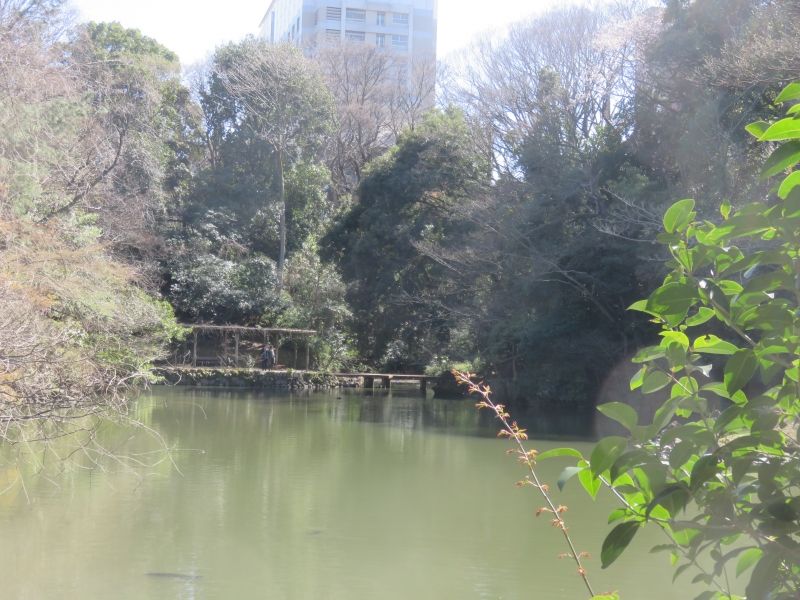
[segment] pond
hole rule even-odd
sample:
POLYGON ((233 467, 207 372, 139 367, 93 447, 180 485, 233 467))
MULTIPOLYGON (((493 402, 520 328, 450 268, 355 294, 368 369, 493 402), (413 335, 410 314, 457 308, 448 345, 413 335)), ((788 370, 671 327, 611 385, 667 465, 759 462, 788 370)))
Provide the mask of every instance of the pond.
MULTIPOLYGON (((513 486, 524 474, 505 452, 508 443, 494 438, 495 423, 479 415, 471 402, 426 400, 412 392, 337 392, 291 396, 159 388, 137 402, 133 415, 147 427, 105 425, 97 438, 119 458, 92 456, 93 468, 76 453, 62 473, 28 473, 0 497, 0 578, 3 598, 24 599, 337 599, 574 599, 587 597, 572 563, 557 556, 564 551, 560 533, 535 512, 543 503, 533 490, 513 486)), ((612 500, 606 496, 592 503, 572 480, 562 494, 553 486, 556 501, 569 506, 568 521, 578 547, 596 556, 587 563, 597 591, 620 590, 624 599, 681 600, 693 597, 686 583, 672 584, 668 555, 648 553, 651 547, 664 541, 654 529, 638 537, 624 556, 606 572, 599 568, 599 553, 612 500)), ((541 467, 544 478, 554 484, 564 463, 556 460, 541 467)), ((20 471, 0 464, 0 490, 13 483, 20 471)), ((533 442, 540 451, 565 444, 554 441, 533 442)), ((585 450, 591 444, 569 442, 585 450)))

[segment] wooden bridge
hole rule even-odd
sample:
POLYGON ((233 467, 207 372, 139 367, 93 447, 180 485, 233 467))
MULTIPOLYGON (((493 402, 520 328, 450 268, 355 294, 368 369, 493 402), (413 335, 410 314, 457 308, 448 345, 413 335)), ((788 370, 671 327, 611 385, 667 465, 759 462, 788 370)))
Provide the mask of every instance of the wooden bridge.
POLYGON ((395 374, 373 373, 333 373, 332 375, 341 379, 361 379, 361 387, 374 390, 376 381, 380 383, 379 388, 390 389, 392 381, 401 382, 418 382, 422 393, 426 393, 427 389, 428 383, 436 380, 436 377, 419 374, 395 374))

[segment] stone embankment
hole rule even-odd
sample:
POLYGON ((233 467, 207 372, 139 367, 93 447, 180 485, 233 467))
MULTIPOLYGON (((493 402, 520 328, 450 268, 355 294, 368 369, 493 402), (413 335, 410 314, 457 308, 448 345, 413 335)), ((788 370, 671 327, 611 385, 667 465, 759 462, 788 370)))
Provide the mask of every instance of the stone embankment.
POLYGON ((344 382, 334 375, 310 371, 285 370, 199 368, 162 368, 156 369, 156 374, 162 378, 168 385, 180 385, 202 387, 265 389, 269 390, 292 391, 330 389, 343 386, 344 382))

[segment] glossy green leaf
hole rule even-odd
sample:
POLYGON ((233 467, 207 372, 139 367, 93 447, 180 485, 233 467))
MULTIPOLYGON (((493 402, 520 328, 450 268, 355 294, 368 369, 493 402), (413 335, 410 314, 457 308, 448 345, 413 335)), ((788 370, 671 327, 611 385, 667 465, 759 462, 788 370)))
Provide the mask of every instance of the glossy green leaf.
POLYGON ((686 365, 687 359, 687 348, 679 343, 674 341, 666 341, 661 343, 667 343, 666 350, 666 356, 670 364, 671 368, 682 368, 686 365))
POLYGON ((648 428, 649 437, 655 437, 672 419, 680 400, 679 398, 670 398, 657 409, 653 419, 653 423, 648 428))
POLYGON ((713 382, 700 387, 702 391, 709 391, 723 398, 731 400, 736 404, 740 405, 747 402, 747 396, 741 390, 736 392, 735 394, 730 394, 723 382, 713 382))
POLYGON ((759 138, 760 141, 776 141, 791 140, 800 138, 800 119, 792 118, 785 118, 771 125, 763 132, 759 138))
POLYGON ((608 524, 613 523, 628 515, 628 510, 624 508, 619 508, 614 510, 609 514, 608 519, 608 524))
POLYGON ((755 373, 758 367, 758 360, 753 350, 749 349, 737 350, 726 363, 724 373, 724 380, 725 386, 729 394, 733 394, 744 387, 751 379, 755 373))
POLYGON ((742 552, 736 565, 736 575, 737 577, 755 565, 760 560, 763 555, 763 551, 757 547, 753 547, 742 552))
POLYGON ((734 405, 729 407, 721 413, 714 423, 714 433, 719 434, 727 431, 730 425, 731 429, 735 429, 737 425, 742 423, 741 417, 744 409, 740 406, 734 405))
POLYGON ((661 371, 654 371, 647 374, 644 378, 642 386, 642 392, 646 394, 652 393, 662 389, 671 383, 671 379, 669 375, 661 371))
POLYGON ((582 454, 577 450, 572 448, 555 448, 543 452, 537 455, 535 459, 539 461, 556 457, 571 457, 581 459, 583 458, 582 454))
POLYGON ((679 441, 671 451, 669 455, 669 464, 673 469, 677 469, 683 466, 696 452, 696 445, 694 441, 690 439, 679 441))
POLYGON ((775 101, 776 104, 779 104, 795 100, 800 99, 800 83, 792 82, 783 89, 778 96, 775 101))
POLYGON ((570 466, 565 468, 562 472, 557 481, 557 485, 559 490, 563 491, 564 487, 569 480, 573 477, 586 469, 585 467, 570 466))
POLYGON ((698 529, 691 527, 683 527, 681 528, 673 527, 673 539, 679 544, 683 546, 688 546, 698 536, 700 532, 698 529))
MULTIPOLYGON (((745 287, 748 293, 748 297, 752 294, 758 292, 769 292, 781 289, 793 290, 794 286, 794 277, 782 270, 775 270, 751 278, 747 280, 745 287)), ((768 299, 767 295, 762 294, 752 297, 754 302, 762 302, 768 299)), ((740 298, 736 303, 737 306, 742 305, 743 301, 740 298)))
POLYGON ((693 210, 695 206, 695 201, 691 199, 684 199, 673 204, 666 212, 663 218, 664 228, 668 233, 672 233, 688 225, 691 220, 694 216, 693 210))
POLYGON ((728 355, 733 355, 740 349, 736 346, 713 335, 706 335, 700 337, 695 340, 692 349, 696 352, 707 354, 728 355))
POLYGON ((785 199, 784 204, 783 216, 787 219, 793 219, 800 216, 800 188, 795 187, 789 194, 789 196, 785 199))
POLYGON ((761 233, 771 227, 771 221, 767 216, 759 214, 747 214, 739 213, 726 221, 720 226, 715 228, 707 234, 706 239, 707 243, 717 244, 724 240, 729 240, 761 233))
POLYGON ((612 483, 616 483, 618 478, 634 468, 645 465, 654 461, 653 456, 643 449, 635 449, 625 452, 619 456, 611 467, 610 472, 610 479, 612 483))
POLYGON ((599 475, 609 469, 626 448, 628 443, 627 439, 617 436, 611 436, 603 439, 598 442, 592 452, 590 459, 591 472, 595 475, 599 475))
POLYGON ((694 491, 708 481, 716 477, 718 470, 719 459, 714 455, 704 455, 694 464, 690 478, 690 488, 694 491))
POLYGON ((637 363, 639 364, 652 361, 665 356, 665 350, 659 346, 651 346, 638 351, 636 355, 631 359, 633 363, 637 363))
POLYGON ((663 331, 659 334, 665 341, 661 343, 668 342, 675 342, 685 349, 688 349, 690 343, 689 339, 686 334, 680 331, 668 330, 667 331, 663 331))
POLYGON ((706 307, 700 307, 697 313, 687 318, 685 322, 686 325, 692 327, 701 325, 707 322, 713 318, 715 313, 714 313, 713 309, 706 307))
POLYGON ((767 598, 773 586, 780 574, 778 569, 783 559, 783 551, 779 548, 775 549, 769 546, 769 551, 764 553, 756 563, 746 589, 746 594, 748 598, 757 598, 755 599, 767 598))
POLYGON ((642 366, 631 379, 629 384, 631 392, 638 389, 642 386, 644 379, 645 375, 647 372, 647 366, 642 366))
POLYGON ((745 126, 745 130, 749 133, 755 138, 760 139, 771 125, 767 122, 762 120, 751 123, 745 126))
POLYGON ((778 189, 778 195, 780 198, 785 200, 789 195, 800 183, 800 171, 794 171, 783 180, 778 189))
POLYGON ((741 293, 744 289, 742 285, 735 281, 731 280, 722 280, 717 282, 718 287, 722 290, 725 295, 730 296, 737 295, 741 293))
POLYGON ((778 174, 796 165, 800 160, 800 141, 792 141, 778 147, 771 155, 766 162, 762 170, 762 177, 767 178, 778 174))
POLYGON ((594 499, 602 486, 602 481, 594 475, 590 469, 583 469, 578 475, 579 481, 586 492, 594 499))
POLYGON ((690 499, 690 495, 689 491, 683 483, 675 483, 666 486, 659 491, 648 505, 645 514, 645 518, 649 518, 654 509, 658 506, 663 506, 672 517, 678 514, 686 505, 690 499))
POLYGON ((691 306, 700 299, 697 289, 693 286, 685 283, 671 282, 662 286, 652 293, 647 302, 647 309, 653 313, 658 315, 665 319, 669 324, 677 324, 686 314, 691 306))
POLYGON ((635 536, 640 527, 640 523, 636 522, 626 522, 618 525, 611 531, 604 541, 601 550, 601 565, 603 570, 615 562, 628 546, 635 536))
POLYGON ((598 411, 621 424, 631 432, 638 424, 638 415, 635 410, 629 405, 618 402, 612 402, 597 406, 598 411))

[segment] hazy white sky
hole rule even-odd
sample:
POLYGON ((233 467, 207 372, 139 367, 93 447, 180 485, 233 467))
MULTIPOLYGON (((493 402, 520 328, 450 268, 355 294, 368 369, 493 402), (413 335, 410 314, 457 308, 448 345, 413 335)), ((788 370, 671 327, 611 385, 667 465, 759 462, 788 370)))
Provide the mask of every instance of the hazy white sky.
MULTIPOLYGON (((204 58, 217 46, 225 42, 239 39, 250 33, 256 33, 259 23, 269 4, 269 0, 228 0, 213 2, 206 0, 71 0, 83 20, 106 21, 118 21, 127 27, 140 29, 143 33, 155 39, 179 55, 184 65, 190 65, 204 58)), ((439 0, 438 55, 442 57, 464 46, 477 34, 488 29, 502 28, 510 23, 558 4, 564 4, 566 0, 439 0)))

